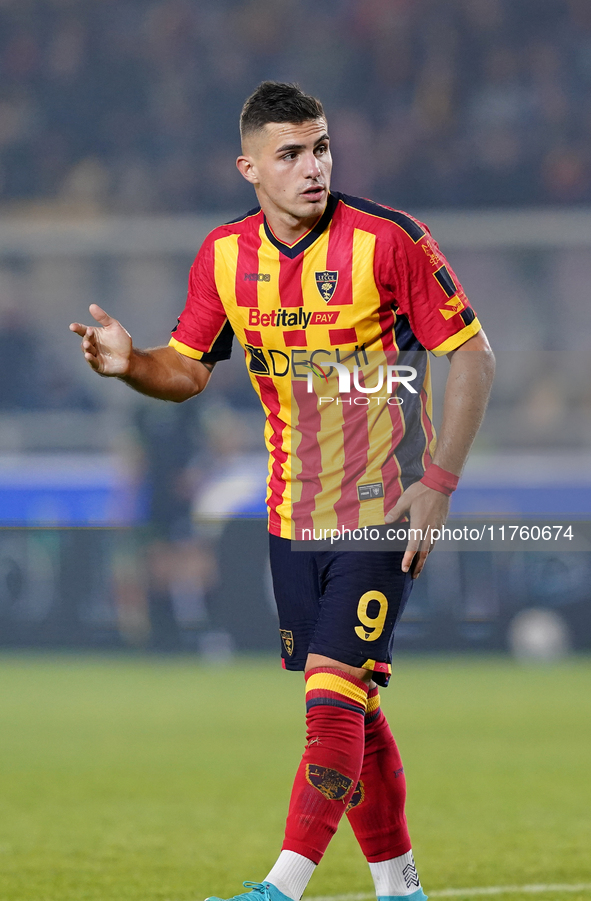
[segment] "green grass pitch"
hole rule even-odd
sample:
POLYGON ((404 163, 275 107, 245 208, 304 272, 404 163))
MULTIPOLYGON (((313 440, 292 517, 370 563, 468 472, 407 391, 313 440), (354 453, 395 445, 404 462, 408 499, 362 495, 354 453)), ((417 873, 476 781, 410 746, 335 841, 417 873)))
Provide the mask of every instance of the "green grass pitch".
MULTIPOLYGON (((0 899, 6 901, 197 901, 214 892, 225 898, 239 891, 242 879, 262 880, 278 853, 292 778, 304 744, 302 677, 282 672, 275 660, 249 659, 219 669, 188 659, 165 659, 4 654, 0 659, 0 899)), ((426 891, 462 887, 591 882, 591 659, 582 658, 551 666, 521 666, 500 658, 401 658, 397 660, 391 686, 382 693, 383 705, 401 747, 409 785, 408 814, 417 863, 426 891)), ((370 874, 345 820, 308 888, 308 897, 372 892, 370 874)), ((583 889, 565 897, 590 901, 591 891, 583 889)), ((519 892, 501 896, 508 901, 532 897, 519 892)), ((560 897, 552 891, 535 896, 544 901, 560 897)))

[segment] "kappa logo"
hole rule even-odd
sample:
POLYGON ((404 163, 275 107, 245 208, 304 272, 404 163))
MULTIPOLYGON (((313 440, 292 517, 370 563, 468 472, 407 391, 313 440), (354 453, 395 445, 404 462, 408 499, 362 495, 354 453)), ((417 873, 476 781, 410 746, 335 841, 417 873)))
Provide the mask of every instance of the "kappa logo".
POLYGON ((293 654, 294 648, 294 640, 292 631, 280 629, 280 633, 285 649, 290 658, 293 654))
POLYGON ((330 271, 326 270, 322 272, 315 271, 315 278, 317 287, 322 299, 328 303, 332 299, 337 285, 338 277, 338 271, 330 271))
POLYGON ((306 764, 306 778, 307 782, 318 790, 329 800, 343 800, 351 788, 353 781, 337 771, 326 767, 314 764, 306 764))

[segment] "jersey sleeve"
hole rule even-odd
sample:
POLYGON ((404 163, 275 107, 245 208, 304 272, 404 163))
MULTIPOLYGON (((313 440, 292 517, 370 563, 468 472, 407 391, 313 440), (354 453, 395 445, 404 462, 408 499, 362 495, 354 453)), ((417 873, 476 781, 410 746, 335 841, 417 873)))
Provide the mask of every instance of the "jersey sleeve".
POLYGON ((413 332, 424 347, 439 356, 455 350, 480 330, 481 326, 456 275, 437 245, 426 226, 420 223, 421 236, 414 239, 405 234, 399 243, 395 255, 395 265, 396 273, 394 289, 400 312, 407 316, 413 332))
POLYGON ((228 320, 216 287, 214 269, 214 240, 206 239, 190 269, 187 299, 185 306, 172 333, 169 344, 182 354, 205 363, 214 363, 231 357, 233 330, 228 320))

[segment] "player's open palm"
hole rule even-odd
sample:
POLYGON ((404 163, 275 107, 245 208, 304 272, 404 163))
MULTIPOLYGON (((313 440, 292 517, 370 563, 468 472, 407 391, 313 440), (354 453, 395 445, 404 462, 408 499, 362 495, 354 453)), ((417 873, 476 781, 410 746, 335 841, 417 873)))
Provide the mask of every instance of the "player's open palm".
POLYGON ((132 340, 129 334, 118 321, 109 316, 102 308, 95 304, 91 304, 89 310, 93 318, 98 322, 99 326, 88 326, 78 323, 71 323, 69 328, 82 338, 81 348, 85 358, 93 370, 103 376, 119 376, 126 375, 129 369, 132 347, 132 340))

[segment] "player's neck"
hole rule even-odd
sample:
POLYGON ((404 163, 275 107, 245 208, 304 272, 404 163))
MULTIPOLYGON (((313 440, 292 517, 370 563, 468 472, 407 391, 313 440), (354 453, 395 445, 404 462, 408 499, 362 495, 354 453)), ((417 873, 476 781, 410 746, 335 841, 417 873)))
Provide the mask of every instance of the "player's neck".
POLYGON ((310 231, 323 215, 324 210, 309 217, 304 218, 300 218, 293 216, 287 212, 279 210, 275 208, 268 209, 266 204, 260 203, 269 227, 277 239, 283 243, 290 246, 294 244, 309 231, 310 231))

